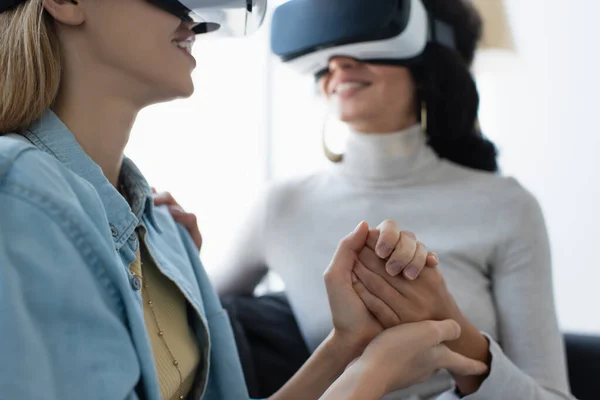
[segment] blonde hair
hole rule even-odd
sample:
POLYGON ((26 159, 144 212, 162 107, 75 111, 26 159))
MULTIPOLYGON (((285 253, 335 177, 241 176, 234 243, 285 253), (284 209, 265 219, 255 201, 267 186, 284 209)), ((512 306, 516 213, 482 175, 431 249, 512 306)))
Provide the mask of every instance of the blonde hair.
POLYGON ((57 96, 61 73, 61 62, 59 44, 53 19, 44 9, 42 0, 30 0, 11 10, 0 14, 0 135, 13 132, 21 132, 42 116, 45 110, 53 104, 57 96))

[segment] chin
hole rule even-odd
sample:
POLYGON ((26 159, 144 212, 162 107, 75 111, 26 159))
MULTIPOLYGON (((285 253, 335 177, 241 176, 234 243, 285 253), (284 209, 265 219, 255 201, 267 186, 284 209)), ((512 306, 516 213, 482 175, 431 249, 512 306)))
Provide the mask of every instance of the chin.
POLYGON ((370 108, 367 103, 366 105, 358 102, 346 101, 338 105, 338 115, 340 120, 344 122, 352 122, 356 120, 360 120, 370 113, 370 108))
POLYGON ((194 84, 192 80, 190 79, 191 80, 181 87, 179 98, 188 98, 192 96, 194 94, 195 90, 194 84))
POLYGON ((352 111, 350 111, 342 110, 338 116, 339 120, 345 123, 349 123, 350 124, 361 120, 363 116, 359 113, 352 111))
POLYGON ((189 71, 178 75, 174 77, 175 79, 170 83, 171 88, 171 92, 175 95, 176 98, 187 98, 191 96, 194 92, 194 83, 190 74, 189 71))
POLYGON ((353 118, 344 114, 340 114, 338 117, 338 119, 342 122, 346 123, 350 123, 353 122, 353 118))
POLYGON ((189 81, 181 82, 175 82, 167 87, 163 86, 163 89, 155 92, 152 103, 162 103, 180 99, 188 98, 192 96, 195 90, 194 85, 191 79, 189 81))

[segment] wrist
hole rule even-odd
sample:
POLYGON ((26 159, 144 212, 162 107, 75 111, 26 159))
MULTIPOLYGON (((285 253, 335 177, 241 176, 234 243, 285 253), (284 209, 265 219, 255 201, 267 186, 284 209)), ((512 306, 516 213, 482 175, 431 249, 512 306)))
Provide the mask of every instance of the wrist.
POLYGON ((486 337, 467 319, 463 315, 459 315, 456 320, 461 327, 461 336, 456 340, 447 344, 450 349, 467 357, 475 359, 482 362, 489 363, 489 343, 486 337))
MULTIPOLYGON (((385 396, 388 392, 389 377, 387 375, 387 371, 380 370, 380 363, 370 358, 361 357, 347 370, 349 378, 356 382, 356 391, 359 393, 367 389, 369 394, 368 398, 376 398, 379 399, 385 396)), ((367 398, 366 393, 365 396, 360 396, 355 398, 367 398)))
POLYGON ((337 400, 341 399, 350 400, 378 400, 384 397, 386 393, 385 385, 385 381, 381 379, 381 374, 374 373, 374 370, 360 358, 356 363, 352 364, 326 392, 319 400, 337 400))
POLYGON ((341 354, 346 354, 349 359, 348 363, 351 361, 356 359, 361 356, 363 352, 370 342, 368 339, 359 337, 357 335, 349 333, 343 333, 334 329, 326 340, 328 347, 341 354))
MULTIPOLYGON (((447 343, 448 348, 455 352, 475 360, 483 362, 489 367, 491 363, 491 356, 489 350, 489 341, 472 323, 462 316, 458 321, 462 330, 460 338, 453 342, 447 343)), ((462 397, 477 392, 489 373, 477 376, 453 376, 459 391, 462 397)))

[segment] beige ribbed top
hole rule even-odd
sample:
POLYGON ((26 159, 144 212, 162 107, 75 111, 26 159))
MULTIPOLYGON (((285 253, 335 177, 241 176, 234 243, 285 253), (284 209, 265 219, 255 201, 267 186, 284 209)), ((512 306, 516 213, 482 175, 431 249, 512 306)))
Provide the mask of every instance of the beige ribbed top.
POLYGON ((160 272, 154 261, 143 244, 143 240, 140 240, 140 250, 135 261, 130 266, 131 272, 141 278, 143 283, 142 292, 145 322, 152 346, 162 399, 167 400, 176 400, 182 398, 186 398, 193 388, 196 374, 200 361, 200 352, 196 337, 189 324, 187 312, 188 306, 186 299, 176 285, 160 272), (177 366, 173 363, 177 360, 177 366))

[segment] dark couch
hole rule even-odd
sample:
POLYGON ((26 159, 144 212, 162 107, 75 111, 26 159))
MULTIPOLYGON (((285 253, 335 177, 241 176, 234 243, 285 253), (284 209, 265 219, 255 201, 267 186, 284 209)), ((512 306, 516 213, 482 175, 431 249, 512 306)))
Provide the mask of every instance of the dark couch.
POLYGON ((566 334, 565 339, 569 377, 572 392, 575 397, 580 400, 600 400, 600 336, 593 336, 574 334, 566 334))

